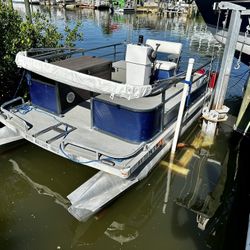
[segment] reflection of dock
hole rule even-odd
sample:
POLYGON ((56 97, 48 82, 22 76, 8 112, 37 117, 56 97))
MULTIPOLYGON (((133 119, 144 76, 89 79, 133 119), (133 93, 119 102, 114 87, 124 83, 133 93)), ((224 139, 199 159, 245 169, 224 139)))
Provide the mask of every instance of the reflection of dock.
POLYGON ((77 6, 81 8, 94 9, 102 10, 106 10, 110 8, 110 5, 108 1, 104 0, 78 0, 77 2, 77 6))
POLYGON ((144 7, 137 7, 136 12, 139 13, 150 13, 154 14, 158 13, 159 9, 157 6, 153 6, 149 7, 145 6, 146 7, 142 6, 144 7))
POLYGON ((181 16, 183 15, 188 17, 192 17, 197 16, 198 10, 196 5, 192 3, 188 4, 184 3, 177 3, 175 4, 171 3, 167 3, 163 2, 159 4, 158 9, 158 13, 161 15, 172 18, 172 17, 177 16, 181 16))
POLYGON ((88 9, 95 9, 95 6, 93 5, 83 4, 79 4, 79 8, 88 9))
MULTIPOLYGON (((32 4, 39 4, 39 0, 29 0, 29 3, 32 4)), ((24 0, 13 0, 13 3, 20 3, 24 4, 24 0)))
MULTIPOLYGON (((29 3, 32 4, 39 4, 40 0, 29 0, 29 3)), ((24 0, 13 0, 13 3, 24 3, 24 0)))
POLYGON ((134 8, 130 8, 128 7, 123 9, 123 14, 134 14, 135 13, 135 9, 134 8))

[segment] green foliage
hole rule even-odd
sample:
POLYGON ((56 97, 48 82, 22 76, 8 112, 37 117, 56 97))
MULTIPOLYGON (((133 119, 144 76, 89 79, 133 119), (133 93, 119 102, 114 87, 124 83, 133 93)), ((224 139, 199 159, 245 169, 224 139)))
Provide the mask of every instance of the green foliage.
POLYGON ((26 45, 26 49, 33 48, 58 47, 62 46, 61 41, 63 39, 63 35, 61 34, 57 31, 57 27, 55 25, 51 24, 49 19, 47 19, 45 15, 39 12, 33 14, 33 21, 31 24, 29 21, 25 21, 21 23, 20 27, 21 35, 21 42, 22 46, 26 45))
POLYGON ((26 49, 33 48, 50 48, 63 47, 61 46, 68 47, 74 47, 77 40, 82 40, 83 36, 79 31, 80 26, 81 26, 79 21, 72 29, 67 25, 65 26, 64 31, 65 32, 64 36, 58 31, 56 26, 50 22, 46 15, 39 12, 33 13, 32 23, 26 21, 22 22, 20 26, 21 34, 21 40, 22 46, 25 45, 26 49))
POLYGON ((9 83, 14 81, 18 78, 16 65, 14 61, 15 60, 15 56, 18 51, 27 50, 31 48, 45 48, 68 47, 74 47, 76 40, 82 40, 83 36, 79 31, 81 25, 78 22, 72 29, 67 24, 64 29, 64 36, 59 32, 57 28, 46 16, 46 15, 39 12, 33 14, 32 22, 22 20, 21 16, 11 8, 5 4, 0 4, 0 62, 1 60, 0 69, 0 99, 3 95, 3 93, 9 92, 9 83))
POLYGON ((14 64, 14 60, 15 56, 19 49, 20 29, 20 25, 22 20, 18 13, 7 6, 1 3, 0 8, 0 65, 0 101, 5 99, 11 94, 11 90, 14 85, 10 80, 10 79, 15 73, 16 68, 14 64))
POLYGON ((12 9, 5 5, 1 5, 0 8, 0 49, 1 47, 0 54, 0 58, 1 62, 0 67, 0 74, 1 78, 8 72, 12 70, 13 63, 13 59, 18 51, 20 46, 19 42, 20 36, 20 25, 22 21, 21 17, 19 16, 17 12, 12 10, 12 9))
POLYGON ((74 45, 74 41, 81 40, 83 39, 83 34, 78 32, 79 29, 81 25, 82 24, 78 21, 73 29, 70 28, 69 25, 66 25, 64 29, 65 35, 66 33, 65 42, 65 46, 68 47, 73 47, 74 45))

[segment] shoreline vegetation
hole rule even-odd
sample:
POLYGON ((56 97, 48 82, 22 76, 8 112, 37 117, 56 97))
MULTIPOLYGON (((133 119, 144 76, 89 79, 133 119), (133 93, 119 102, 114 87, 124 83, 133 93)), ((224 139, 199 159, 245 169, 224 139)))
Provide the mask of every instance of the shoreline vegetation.
MULTIPOLYGON (((32 14, 31 20, 28 18, 23 19, 17 11, 13 9, 13 5, 4 3, 0 0, 0 58, 1 62, 0 67, 0 104, 14 97, 16 91, 23 73, 22 70, 18 69, 15 63, 15 57, 17 52, 34 48, 56 48, 65 47, 70 48, 75 46, 75 42, 83 39, 83 34, 81 31, 81 23, 79 22, 75 23, 71 29, 70 24, 65 24, 63 34, 59 32, 55 24, 51 22, 49 18, 45 14, 38 12, 32 14)), ((26 92, 22 89, 21 96, 26 92)))

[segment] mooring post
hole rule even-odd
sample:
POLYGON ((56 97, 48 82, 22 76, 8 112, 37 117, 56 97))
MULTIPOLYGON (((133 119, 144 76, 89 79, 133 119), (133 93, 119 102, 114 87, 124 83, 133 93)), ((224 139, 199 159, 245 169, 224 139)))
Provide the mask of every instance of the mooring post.
POLYGON ((186 98, 188 94, 191 82, 192 71, 194 63, 194 59, 190 57, 189 61, 186 75, 185 82, 182 94, 182 97, 179 109, 179 111, 176 124, 174 136, 171 149, 171 155, 174 155, 175 153, 178 140, 181 128, 181 125, 185 108, 186 98))
POLYGON ((164 213, 166 213, 166 208, 169 197, 171 179, 172 169, 175 154, 178 140, 180 134, 182 121, 185 108, 186 100, 189 90, 191 82, 192 72, 194 63, 194 59, 190 57, 189 61, 186 75, 185 82, 183 89, 179 110, 176 123, 174 137, 172 143, 172 145, 170 155, 170 159, 168 168, 167 181, 166 191, 164 199, 163 212, 164 213))
POLYGON ((137 10, 137 0, 134 0, 134 6, 133 6, 136 14, 137 10))
POLYGON ((245 92, 242 102, 241 106, 234 129, 237 130, 245 135, 248 131, 250 124, 249 126, 250 120, 250 77, 248 77, 248 83, 245 92))

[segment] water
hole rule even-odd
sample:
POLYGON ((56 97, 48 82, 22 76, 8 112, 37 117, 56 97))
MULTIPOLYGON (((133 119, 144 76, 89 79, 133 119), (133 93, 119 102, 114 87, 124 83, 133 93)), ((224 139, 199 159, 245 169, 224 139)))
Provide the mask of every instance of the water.
MULTIPOLYGON (((29 143, 24 144, 0 155, 0 249, 17 250, 31 249, 39 250, 49 249, 133 249, 156 250, 167 249, 209 249, 209 245, 218 250, 222 242, 217 242, 212 235, 213 227, 209 227, 204 232, 197 228, 196 214, 190 210, 176 204, 176 200, 188 191, 188 186, 192 181, 188 183, 189 178, 178 174, 173 174, 169 199, 165 215, 162 211, 167 179, 167 169, 159 164, 147 179, 141 182, 86 222, 79 223, 66 211, 67 203, 66 196, 90 177, 95 174, 95 170, 76 164, 52 154, 29 143)), ((77 42, 77 47, 89 48, 127 40, 136 42, 139 34, 149 38, 161 39, 182 42, 184 46, 183 50, 182 63, 186 62, 190 56, 195 57, 197 65, 209 60, 213 50, 214 41, 202 20, 189 20, 184 18, 164 19, 149 15, 117 15, 111 16, 106 12, 88 10, 66 11, 57 8, 47 9, 39 7, 35 7, 48 14, 61 31, 65 22, 73 24, 79 19, 82 23, 82 30, 84 34, 84 40, 77 42)), ((227 170, 228 139, 230 135, 230 126, 226 125, 221 127, 221 133, 217 136, 215 145, 205 150, 207 158, 220 162, 220 183, 217 187, 211 180, 210 185, 217 188, 217 194, 221 194, 227 170)), ((241 95, 242 83, 235 85, 239 78, 234 77, 230 84, 227 99, 230 104, 234 101, 233 97, 241 95)), ((181 140, 189 145, 200 130, 200 126, 198 121, 181 140)), ((219 178, 218 174, 210 169, 207 175, 212 180, 219 178)), ((178 150, 177 159, 181 159, 188 148, 178 150)), ((190 163, 190 170, 202 163, 199 159, 190 163)), ((240 72, 233 73, 242 76, 247 68, 242 67, 240 72)), ((195 150, 196 154, 203 158, 200 150, 195 150)), ((206 193, 208 189, 205 183, 202 187, 206 193)), ((21 11, 23 5, 15 5, 21 11)), ((215 51, 221 50, 217 45, 215 51)), ((218 204, 211 203, 215 208, 218 204)))

